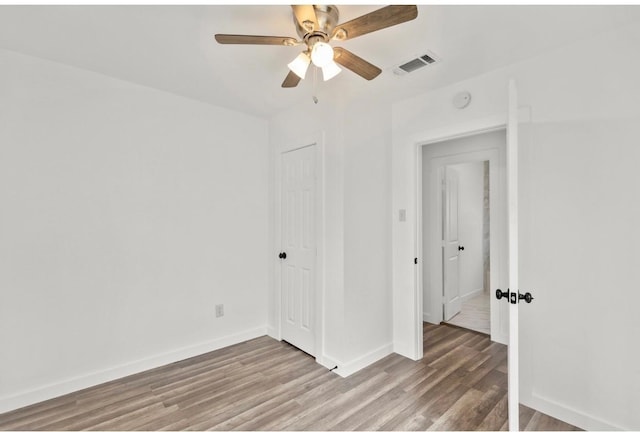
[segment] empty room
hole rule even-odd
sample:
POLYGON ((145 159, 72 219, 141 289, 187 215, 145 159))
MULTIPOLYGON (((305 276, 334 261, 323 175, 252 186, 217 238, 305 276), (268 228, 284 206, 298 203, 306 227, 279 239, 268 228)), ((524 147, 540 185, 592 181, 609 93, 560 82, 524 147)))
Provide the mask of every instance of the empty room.
POLYGON ((640 430, 640 313, 640 170, 640 5, 236 5, 0 4, 0 430, 640 430))

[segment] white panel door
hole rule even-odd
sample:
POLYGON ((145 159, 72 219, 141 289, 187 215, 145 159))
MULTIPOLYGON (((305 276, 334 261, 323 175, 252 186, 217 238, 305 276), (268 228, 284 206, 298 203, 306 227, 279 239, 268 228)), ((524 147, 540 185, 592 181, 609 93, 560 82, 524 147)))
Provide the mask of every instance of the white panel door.
POLYGON ((313 145, 282 154, 282 230, 282 250, 280 256, 282 271, 281 335, 283 339, 311 355, 315 355, 315 310, 316 250, 315 223, 316 165, 315 160, 316 146, 313 145))
POLYGON ((508 405, 509 431, 519 431, 519 337, 518 304, 519 300, 518 275, 519 244, 518 237, 518 115, 517 96, 515 83, 512 79, 509 84, 508 116, 507 127, 507 200, 508 222, 508 251, 509 260, 508 264, 509 282, 509 333, 508 356, 508 405))
POLYGON ((459 227, 459 215, 458 209, 459 205, 458 188, 459 183, 458 174, 455 170, 449 167, 444 167, 444 201, 443 224, 443 251, 444 275, 443 279, 444 289, 444 321, 447 321, 460 312, 461 308, 460 290, 459 283, 459 256, 460 252, 459 227))

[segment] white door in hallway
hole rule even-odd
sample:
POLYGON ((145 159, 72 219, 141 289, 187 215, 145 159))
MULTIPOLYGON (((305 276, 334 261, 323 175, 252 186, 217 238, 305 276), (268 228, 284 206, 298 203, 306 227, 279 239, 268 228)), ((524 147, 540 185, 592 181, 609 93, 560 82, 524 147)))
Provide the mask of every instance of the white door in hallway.
POLYGON ((443 178, 444 199, 443 214, 443 257, 444 273, 443 277, 444 293, 444 322, 450 319, 461 311, 461 303, 459 281, 459 256, 460 252, 459 227, 459 220, 458 173, 453 169, 445 166, 443 178))
POLYGON ((281 264, 282 301, 281 308, 281 334, 283 339, 311 355, 315 355, 315 339, 316 269, 316 234, 315 229, 316 181, 316 146, 312 145, 304 148, 282 153, 281 176, 282 181, 281 246, 280 260, 281 264))
POLYGON ((519 183, 518 166, 519 135, 518 126, 519 121, 518 114, 518 103, 516 86, 514 81, 510 81, 508 91, 507 150, 507 202, 508 224, 508 268, 509 278, 508 293, 502 293, 502 301, 506 300, 509 304, 509 330, 508 353, 508 422, 510 431, 519 431, 520 374, 519 361, 519 271, 519 233, 518 210, 518 187, 519 183))

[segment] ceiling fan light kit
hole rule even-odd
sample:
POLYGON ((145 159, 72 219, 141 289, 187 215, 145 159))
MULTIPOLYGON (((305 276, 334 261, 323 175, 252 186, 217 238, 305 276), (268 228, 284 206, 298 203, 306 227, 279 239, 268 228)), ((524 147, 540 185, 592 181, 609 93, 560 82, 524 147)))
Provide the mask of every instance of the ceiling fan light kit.
POLYGON ((216 34, 214 39, 221 44, 239 44, 291 46, 306 45, 306 50, 297 56, 288 66, 290 71, 281 86, 285 88, 296 87, 301 79, 305 77, 310 63, 322 69, 324 82, 341 73, 340 65, 368 80, 375 78, 381 73, 381 69, 354 54, 342 47, 333 48, 328 42, 347 40, 415 19, 417 15, 417 5, 390 5, 361 16, 345 23, 339 24, 339 12, 337 7, 332 5, 291 5, 293 17, 300 40, 285 36, 267 36, 216 34))
POLYGON ((311 53, 311 60, 315 66, 322 68, 328 64, 333 61, 334 54, 334 50, 329 44, 322 42, 316 42, 313 46, 311 53))
POLYGON ((330 61, 328 64, 322 67, 323 77, 323 81, 327 81, 339 74, 341 72, 341 68, 333 61, 330 61))
POLYGON ((288 64, 288 68, 298 76, 302 79, 304 79, 307 71, 310 64, 311 60, 309 56, 306 52, 302 52, 293 61, 288 64))

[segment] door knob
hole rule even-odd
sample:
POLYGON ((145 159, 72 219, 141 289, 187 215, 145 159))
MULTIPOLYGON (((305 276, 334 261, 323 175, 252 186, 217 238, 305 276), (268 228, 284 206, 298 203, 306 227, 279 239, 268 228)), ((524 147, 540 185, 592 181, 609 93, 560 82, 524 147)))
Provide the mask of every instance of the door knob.
MULTIPOLYGON (((506 291, 502 291, 498 289, 496 291, 496 297, 499 301, 503 298, 507 299, 507 302, 514 304, 516 303, 516 293, 514 292, 510 293, 509 289, 506 291)), ((523 294, 518 293, 517 301, 523 300, 527 303, 531 303, 534 298, 528 291, 527 293, 523 294)))
POLYGON ((286 259, 287 255, 286 256, 286 252, 282 252, 277 256, 281 259, 286 259))
POLYGON ((524 294, 519 294, 519 301, 521 300, 525 300, 526 303, 531 303, 534 298, 533 297, 529 292, 528 292, 523 295, 524 294))
POLYGON ((464 246, 458 246, 458 250, 460 251, 464 251, 464 246))
POLYGON ((509 290, 505 291, 501 291, 500 289, 496 289, 496 297, 499 301, 500 300, 503 298, 507 299, 507 302, 509 302, 509 290))

